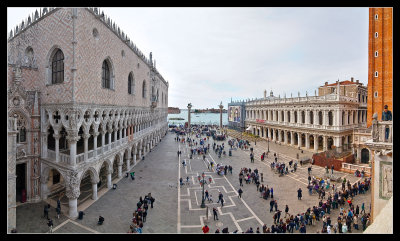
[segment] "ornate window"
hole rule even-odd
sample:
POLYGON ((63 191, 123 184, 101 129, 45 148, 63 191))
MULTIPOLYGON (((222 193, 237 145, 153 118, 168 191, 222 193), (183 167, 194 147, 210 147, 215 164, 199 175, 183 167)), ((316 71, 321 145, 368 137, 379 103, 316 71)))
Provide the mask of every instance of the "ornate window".
POLYGON ((17 114, 15 114, 14 117, 17 118, 17 132, 18 130, 17 137, 17 143, 25 143, 26 141, 26 130, 25 125, 26 127, 26 122, 24 118, 17 114))
POLYGON ((128 94, 133 94, 134 92, 134 80, 133 75, 131 72, 128 77, 128 94))
POLYGON ((313 112, 314 111, 310 111, 310 115, 309 113, 310 117, 310 124, 313 124, 314 119, 313 112))
POLYGON ((52 84, 61 83, 64 81, 64 57, 63 53, 59 48, 53 56, 52 61, 52 80, 51 82, 52 84))
POLYGON ((294 123, 298 123, 297 117, 298 117, 297 111, 295 111, 294 114, 294 123))
POLYGON ((331 126, 333 125, 333 115, 332 111, 329 111, 328 116, 328 120, 329 118, 328 122, 330 123, 328 123, 330 127, 331 126))
POLYGON ((301 112, 302 120, 303 125, 305 122, 305 112, 303 111, 301 112))
POLYGON ((111 89, 111 76, 109 64, 106 60, 104 60, 102 66, 102 86, 103 88, 107 88, 111 89))
POLYGON ((319 111, 318 113, 319 121, 319 125, 322 125, 323 121, 323 115, 322 111, 319 111))
POLYGON ((146 93, 147 89, 145 80, 143 80, 142 89, 142 97, 145 98, 146 98, 146 93))

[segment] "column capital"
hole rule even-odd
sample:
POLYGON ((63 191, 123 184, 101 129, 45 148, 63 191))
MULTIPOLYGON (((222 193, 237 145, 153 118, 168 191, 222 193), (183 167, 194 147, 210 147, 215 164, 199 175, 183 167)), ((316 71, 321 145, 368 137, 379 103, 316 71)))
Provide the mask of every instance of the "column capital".
POLYGON ((93 136, 96 137, 101 133, 97 131, 95 131, 94 133, 93 131, 93 136))
POLYGON ((59 133, 54 133, 53 136, 55 139, 59 140, 61 136, 59 133))
POLYGON ((86 140, 91 136, 89 133, 86 133, 81 136, 86 140))
POLYGON ((76 130, 67 130, 68 135, 67 135, 66 139, 71 143, 77 142, 80 138, 79 134, 78 136, 78 131, 76 130))
POLYGON ((66 192, 66 196, 70 199, 76 199, 79 197, 80 193, 80 185, 78 177, 78 173, 75 171, 68 171, 65 176, 66 192))

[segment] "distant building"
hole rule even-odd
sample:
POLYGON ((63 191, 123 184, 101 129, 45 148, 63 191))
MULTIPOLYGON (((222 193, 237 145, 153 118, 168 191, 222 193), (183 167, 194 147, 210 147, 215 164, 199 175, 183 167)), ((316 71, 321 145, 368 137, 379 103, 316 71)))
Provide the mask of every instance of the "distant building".
POLYGON ((245 131, 245 127, 244 122, 246 117, 245 116, 245 102, 243 101, 237 101, 229 103, 228 104, 228 111, 227 109, 228 117, 228 127, 239 131, 245 131))
POLYGON ((168 114, 180 114, 181 112, 179 108, 177 107, 168 107, 168 114))
POLYGON ((294 146, 315 152, 325 151, 334 149, 339 153, 345 151, 354 153, 351 144, 353 141, 353 129, 366 126, 366 98, 362 99, 357 98, 359 94, 366 94, 366 88, 357 83, 349 81, 344 81, 345 85, 351 87, 346 89, 341 86, 341 81, 330 85, 327 83, 319 88, 319 92, 325 95, 317 96, 308 96, 300 97, 299 93, 297 97, 283 98, 273 96, 272 90, 269 97, 266 97, 266 91, 264 91, 264 98, 248 101, 245 104, 246 117, 245 122, 246 130, 250 130, 253 134, 289 145, 294 146), (335 88, 334 93, 329 88, 335 88))

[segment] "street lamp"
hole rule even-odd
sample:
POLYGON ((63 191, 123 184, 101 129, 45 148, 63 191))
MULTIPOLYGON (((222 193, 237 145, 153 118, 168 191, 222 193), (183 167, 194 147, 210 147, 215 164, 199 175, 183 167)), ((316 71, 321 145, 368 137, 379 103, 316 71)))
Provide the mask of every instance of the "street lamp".
MULTIPOLYGON (((203 188, 202 195, 202 199, 201 208, 205 208, 206 207, 205 205, 204 190, 205 183, 204 179, 205 175, 203 171, 202 175, 202 179, 203 178, 201 182, 203 188)), ((200 175, 198 178, 200 179, 200 175)))

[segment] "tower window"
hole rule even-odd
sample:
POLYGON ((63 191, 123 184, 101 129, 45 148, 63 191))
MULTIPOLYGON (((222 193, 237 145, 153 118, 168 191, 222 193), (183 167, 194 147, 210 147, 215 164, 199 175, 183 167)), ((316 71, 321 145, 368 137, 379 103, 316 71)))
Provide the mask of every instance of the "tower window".
POLYGON ((375 14, 375 20, 379 19, 378 18, 378 14, 375 14))
POLYGON ((375 51, 375 57, 378 57, 378 51, 375 51))
POLYGON ((378 77, 378 71, 375 71, 375 77, 378 77))
POLYGON ((378 32, 375 32, 375 38, 378 38, 378 32))

